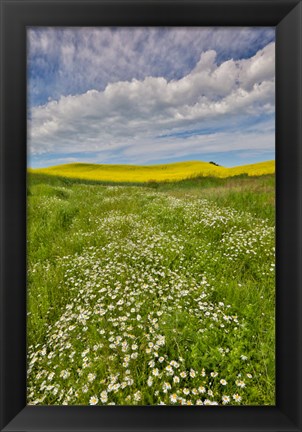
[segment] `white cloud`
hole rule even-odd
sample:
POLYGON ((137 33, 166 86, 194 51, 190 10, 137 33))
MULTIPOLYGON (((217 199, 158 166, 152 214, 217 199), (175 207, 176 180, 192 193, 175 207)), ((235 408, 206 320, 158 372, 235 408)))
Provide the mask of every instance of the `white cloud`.
POLYGON ((150 148, 146 152, 146 146, 130 146, 124 149, 123 155, 134 163, 151 163, 160 159, 168 159, 177 155, 178 159, 189 155, 192 157, 201 155, 199 154, 223 153, 227 151, 241 151, 246 150, 260 152, 271 150, 273 142, 271 134, 265 134, 252 133, 248 135, 239 132, 235 133, 230 133, 221 133, 191 137, 185 140, 167 139, 162 142, 150 143, 150 148), (226 142, 232 145, 226 148, 226 142))
MULTIPOLYGON (((120 81, 108 84, 104 90, 91 90, 79 95, 62 96, 58 101, 50 101, 45 105, 32 108, 29 126, 29 147, 31 154, 90 152, 104 152, 111 154, 118 151, 134 159, 139 155, 150 160, 155 158, 153 153, 178 152, 194 153, 195 147, 204 151, 227 151, 236 149, 258 148, 259 142, 263 146, 273 146, 271 132, 263 135, 263 140, 256 138, 256 143, 242 138, 243 130, 234 138, 239 137, 238 142, 230 136, 224 141, 220 139, 222 135, 216 135, 178 139, 164 138, 156 139, 157 136, 188 129, 212 126, 227 127, 236 116, 250 118, 274 112, 275 84, 274 85, 275 69, 274 61, 275 53, 275 44, 270 43, 251 58, 239 60, 229 60, 217 65, 215 50, 203 52, 195 68, 182 78, 169 80, 163 77, 146 77, 142 80, 120 81)), ((73 62, 74 49, 65 45, 65 63, 73 62)), ((42 41, 38 42, 52 49, 51 41, 42 41)))
POLYGON ((141 80, 148 76, 165 77, 169 80, 178 79, 188 74, 199 58, 201 52, 213 49, 218 53, 218 62, 231 58, 237 59, 248 56, 274 39, 274 28, 268 28, 167 28, 110 28, 106 27, 94 28, 35 28, 28 29, 28 43, 29 77, 31 103, 36 104, 42 100, 47 101, 48 96, 55 99, 63 95, 83 93, 92 88, 103 90, 109 82, 116 82, 133 78, 141 80))

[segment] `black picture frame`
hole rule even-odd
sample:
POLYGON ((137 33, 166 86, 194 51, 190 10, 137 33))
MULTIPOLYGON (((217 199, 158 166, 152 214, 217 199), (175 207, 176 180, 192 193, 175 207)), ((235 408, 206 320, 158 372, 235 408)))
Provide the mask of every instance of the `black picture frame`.
POLYGON ((186 1, 150 0, 133 1, 64 0, 60 1, 22 0, 1 0, 1 181, 1 297, 0 301, 1 313, 0 425, 2 431, 135 431, 223 431, 228 430, 301 432, 301 378, 301 315, 301 200, 302 196, 301 181, 301 102, 302 54, 301 49, 302 9, 301 0, 190 0, 186 1), (276 325, 277 339, 276 365, 277 369, 276 406, 238 407, 130 407, 116 406, 100 407, 56 406, 42 407, 26 406, 26 157, 26 30, 27 26, 276 26, 276 215, 276 279, 277 313, 276 325))

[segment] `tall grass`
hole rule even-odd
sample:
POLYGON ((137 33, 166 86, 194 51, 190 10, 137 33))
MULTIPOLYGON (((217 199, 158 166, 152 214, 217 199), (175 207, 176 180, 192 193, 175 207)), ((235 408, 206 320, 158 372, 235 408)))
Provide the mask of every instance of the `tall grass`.
POLYGON ((190 179, 172 183, 151 182, 140 186, 116 186, 31 173, 28 178, 28 400, 30 404, 168 404, 220 404, 269 405, 275 402, 275 365, 274 190, 274 176, 190 179))

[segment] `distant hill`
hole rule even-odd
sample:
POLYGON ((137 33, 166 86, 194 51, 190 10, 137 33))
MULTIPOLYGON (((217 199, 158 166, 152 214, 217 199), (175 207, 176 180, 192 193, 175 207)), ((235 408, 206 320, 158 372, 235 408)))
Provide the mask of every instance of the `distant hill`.
POLYGON ((167 164, 153 165, 122 165, 77 163, 60 165, 39 169, 29 169, 29 172, 51 175, 70 178, 116 182, 143 182, 154 181, 158 182, 167 181, 175 181, 199 176, 224 178, 244 174, 251 176, 257 176, 267 174, 271 174, 275 172, 275 160, 265 162, 228 168, 217 166, 212 163, 199 161, 180 162, 167 164))

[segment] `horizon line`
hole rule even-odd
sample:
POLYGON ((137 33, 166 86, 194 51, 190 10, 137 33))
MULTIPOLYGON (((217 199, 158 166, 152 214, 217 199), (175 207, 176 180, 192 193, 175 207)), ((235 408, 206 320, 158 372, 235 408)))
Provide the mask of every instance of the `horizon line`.
POLYGON ((268 160, 256 162, 240 164, 240 165, 225 166, 217 163, 213 161, 193 160, 182 161, 162 163, 150 164, 140 164, 118 163, 102 163, 82 162, 84 161, 78 162, 72 162, 59 164, 51 165, 44 167, 33 167, 27 166, 27 169, 35 170, 39 170, 70 165, 83 165, 106 166, 119 166, 142 167, 146 167, 172 165, 182 164, 195 163, 201 163, 212 164, 218 167, 225 168, 234 168, 244 166, 260 164, 275 161, 275 159, 268 159, 268 160))

